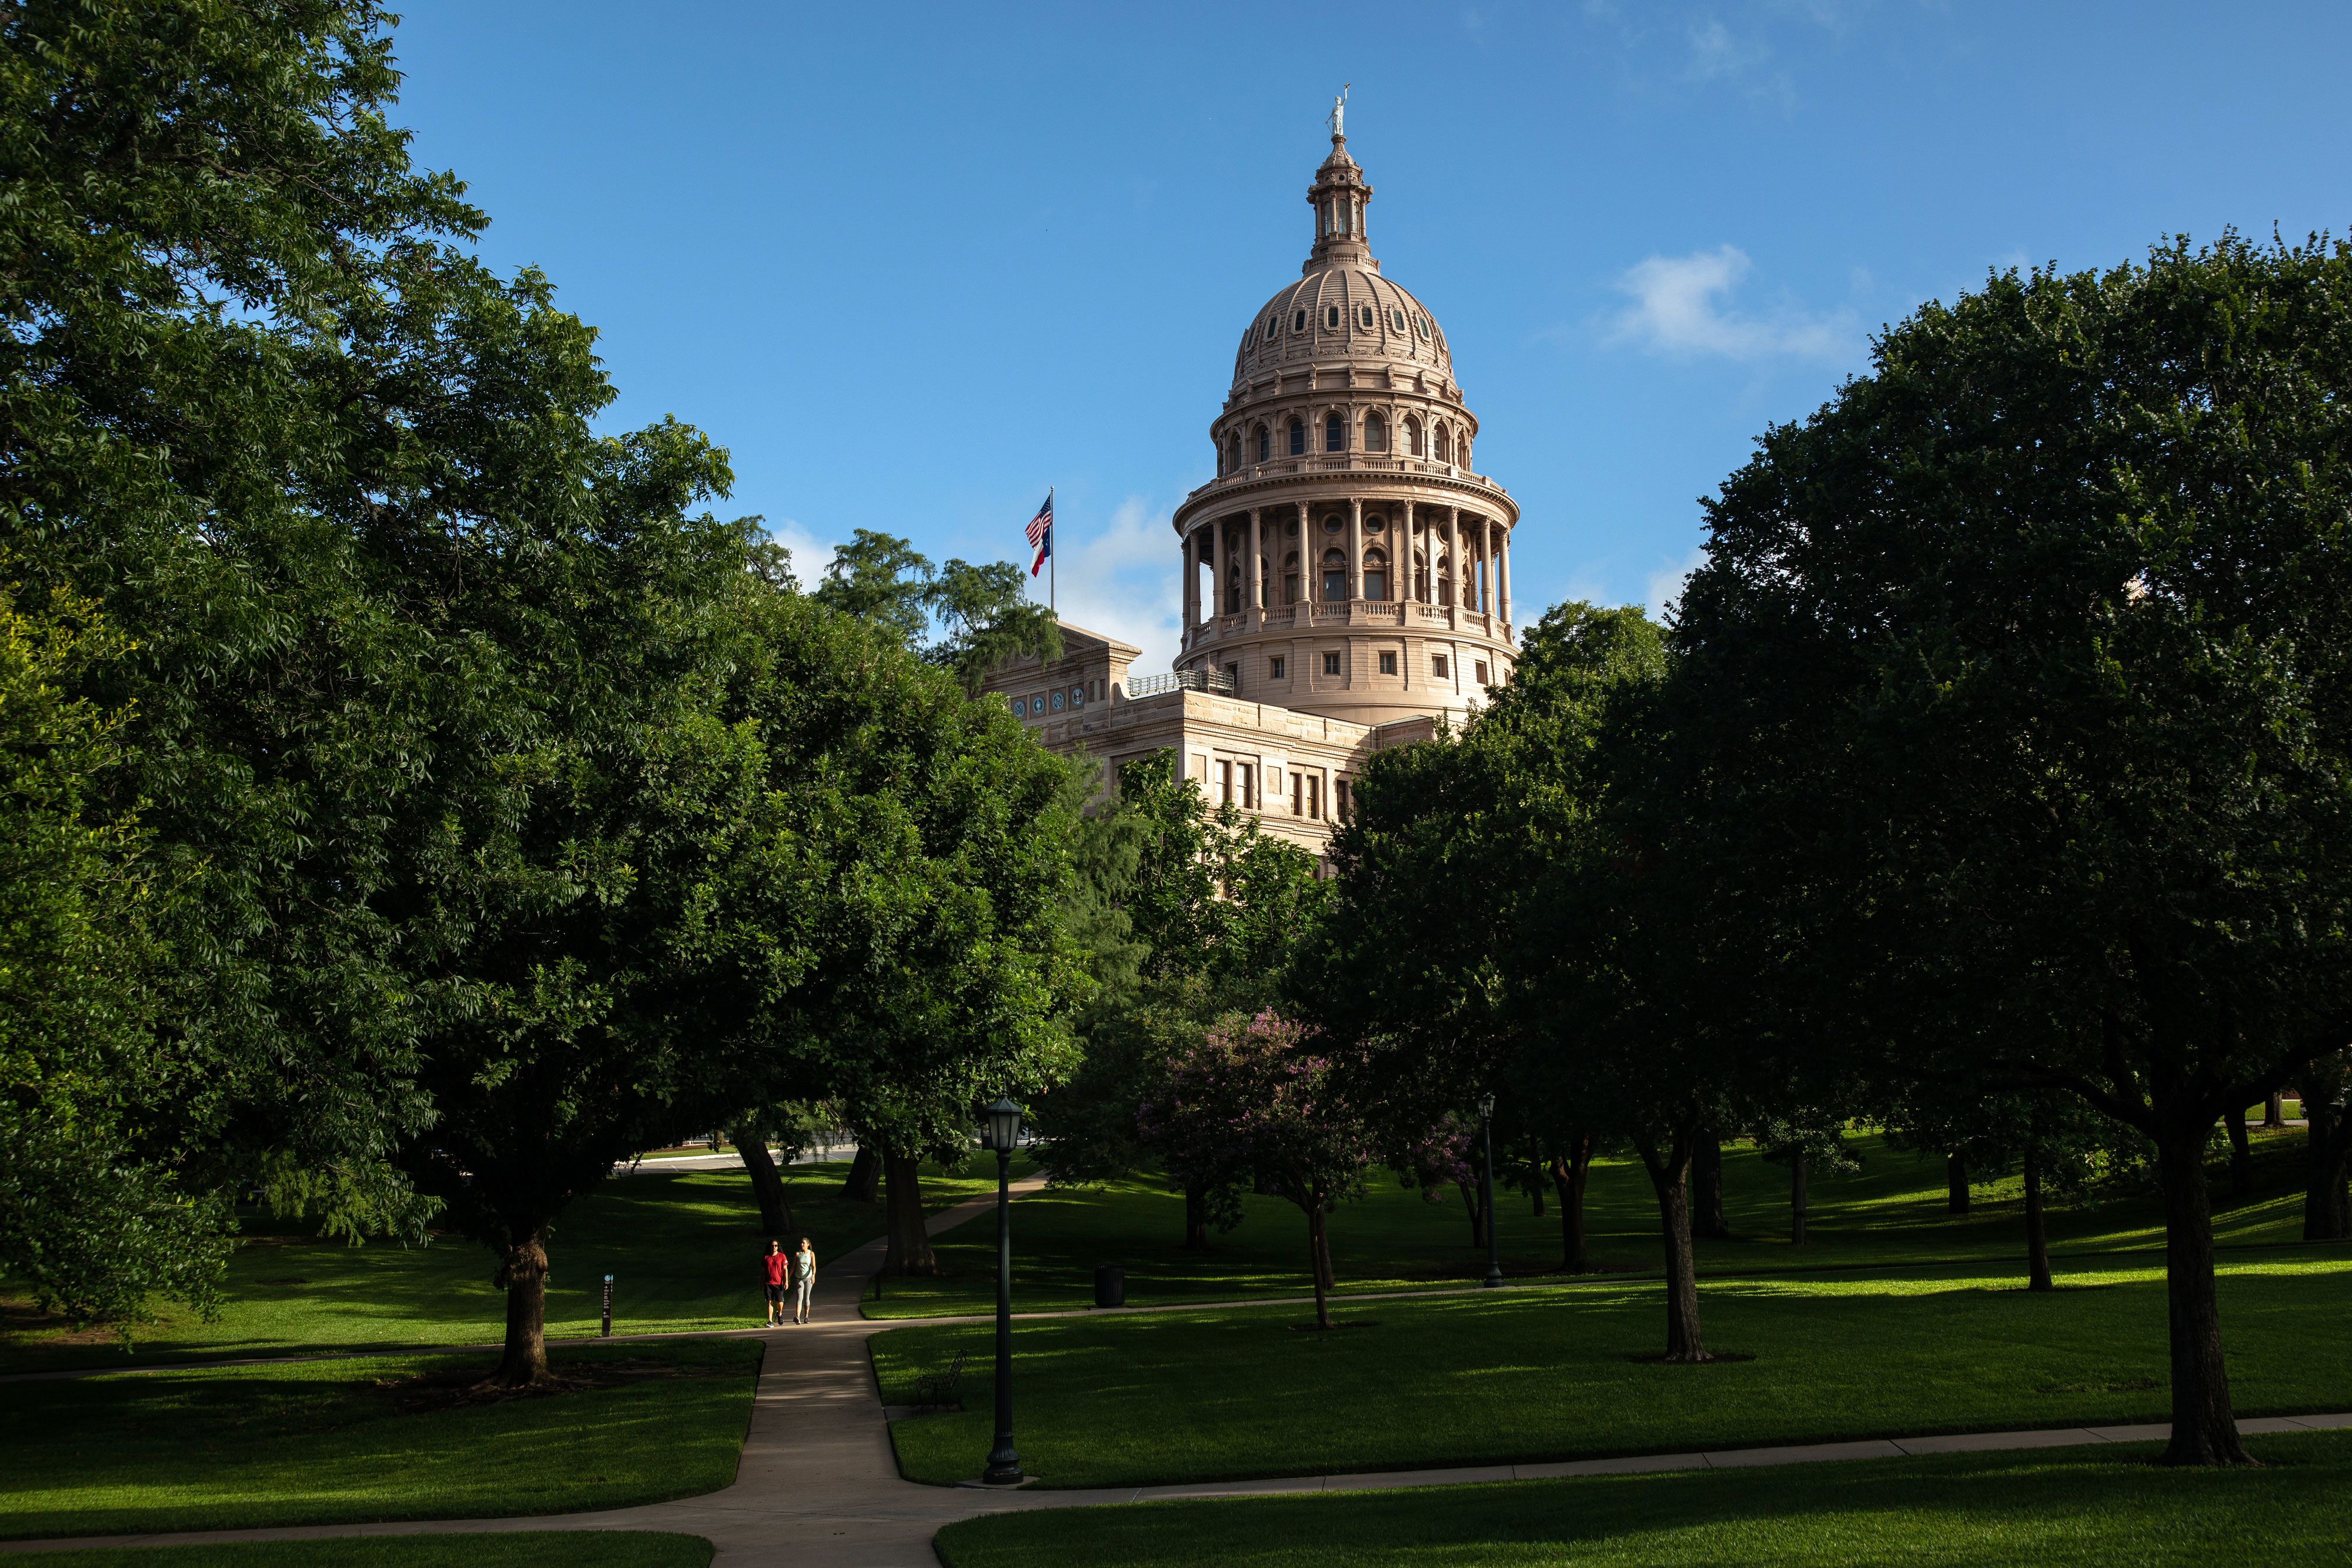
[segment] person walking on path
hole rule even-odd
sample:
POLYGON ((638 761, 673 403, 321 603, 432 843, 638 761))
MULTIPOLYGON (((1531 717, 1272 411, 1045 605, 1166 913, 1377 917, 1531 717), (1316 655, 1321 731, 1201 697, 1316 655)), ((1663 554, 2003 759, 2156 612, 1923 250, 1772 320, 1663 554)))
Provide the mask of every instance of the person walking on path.
POLYGON ((816 1276, 817 1263, 810 1239, 803 1236, 791 1260, 791 1272, 795 1290, 795 1323, 806 1324, 811 1319, 813 1292, 816 1276))
POLYGON ((788 1268, 791 1261, 782 1251, 779 1241, 771 1238, 766 1253, 761 1259, 764 1275, 767 1310, 766 1327, 781 1326, 783 1317, 788 1268))

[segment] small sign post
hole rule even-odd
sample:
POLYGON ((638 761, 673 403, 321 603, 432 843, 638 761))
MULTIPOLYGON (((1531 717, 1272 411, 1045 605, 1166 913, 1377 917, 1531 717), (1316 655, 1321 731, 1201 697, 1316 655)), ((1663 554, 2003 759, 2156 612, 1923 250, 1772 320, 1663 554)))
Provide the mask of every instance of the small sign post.
POLYGON ((612 1316, 614 1276, 608 1273, 604 1276, 603 1288, 602 1322, 600 1337, 610 1337, 612 1333, 612 1316))

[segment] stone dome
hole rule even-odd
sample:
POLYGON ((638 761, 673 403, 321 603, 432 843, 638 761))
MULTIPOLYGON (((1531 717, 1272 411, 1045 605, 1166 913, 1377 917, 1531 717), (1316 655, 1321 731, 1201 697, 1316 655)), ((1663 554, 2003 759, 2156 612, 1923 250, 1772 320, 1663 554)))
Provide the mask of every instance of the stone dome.
POLYGON ((1234 379, 1236 392, 1276 367, 1313 362, 1406 364, 1428 371, 1443 382, 1453 380, 1450 354, 1442 327, 1413 295, 1379 274, 1377 262, 1317 267, 1270 298, 1255 315, 1238 349, 1234 379))

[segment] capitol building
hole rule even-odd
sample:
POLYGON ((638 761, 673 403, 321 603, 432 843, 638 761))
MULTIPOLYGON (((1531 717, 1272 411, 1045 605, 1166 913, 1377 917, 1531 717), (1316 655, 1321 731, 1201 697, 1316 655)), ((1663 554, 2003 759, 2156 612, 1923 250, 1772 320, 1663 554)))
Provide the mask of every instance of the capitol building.
POLYGON ((1318 852, 1347 810, 1351 776, 1371 752, 1431 737, 1441 716, 1461 716, 1513 665, 1509 552, 1517 507, 1502 486, 1472 468, 1478 425, 1454 380, 1446 334, 1424 304, 1382 274, 1369 247, 1365 214, 1374 191, 1347 151, 1343 122, 1335 112, 1331 151, 1308 190, 1315 239, 1301 275, 1254 312, 1241 332, 1231 387, 1209 428, 1217 476, 1188 496, 1172 515, 1183 588, 1182 644, 1170 674, 1131 675, 1137 647, 1065 622, 1063 659, 1015 661, 989 678, 1048 748, 1119 763, 1169 749, 1211 800, 1254 813, 1265 830, 1318 852))

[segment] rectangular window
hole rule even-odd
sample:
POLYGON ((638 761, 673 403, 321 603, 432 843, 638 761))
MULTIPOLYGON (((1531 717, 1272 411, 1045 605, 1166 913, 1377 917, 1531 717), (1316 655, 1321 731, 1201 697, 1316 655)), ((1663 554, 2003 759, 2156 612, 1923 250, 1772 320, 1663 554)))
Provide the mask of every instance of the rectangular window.
POLYGON ((1447 678, 1449 674, 1449 661, 1445 654, 1434 654, 1433 658, 1433 674, 1434 677, 1442 679, 1447 678))
POLYGON ((1225 665, 1225 671, 1231 690, 1237 693, 1240 687, 1240 665, 1236 663, 1225 665))
POLYGON ((1382 675, 1395 675, 1398 670, 1397 654, 1391 652, 1381 652, 1379 655, 1379 670, 1382 675))
POLYGON ((1217 765, 1220 804, 1230 805, 1234 803, 1234 793, 1233 763, 1220 758, 1217 765))
POLYGON ((1291 776, 1291 812, 1296 817, 1305 817, 1305 789, 1306 776, 1294 770, 1291 776))
POLYGON ((1337 652, 1326 652, 1323 656, 1323 672, 1326 676, 1338 677, 1341 673, 1341 654, 1337 652))
POLYGON ((1309 775, 1307 780, 1307 814, 1310 820, 1321 820, 1322 814, 1321 789, 1321 780, 1318 775, 1309 775))
POLYGON ((1284 656, 1272 656, 1269 661, 1269 674, 1271 679, 1278 681, 1285 678, 1286 669, 1286 661, 1284 656))
POLYGON ((1475 666, 1475 677, 1477 684, 1483 686, 1489 684, 1487 664, 1484 661, 1477 661, 1475 666))
POLYGON ((1336 796, 1337 814, 1339 820, 1344 821, 1349 817, 1351 808, 1349 781, 1344 778, 1336 781, 1336 796))
POLYGON ((1241 797, 1241 804, 1245 809, 1255 810, 1258 805, 1255 785, 1255 768, 1254 764, 1244 762, 1239 765, 1241 797))

